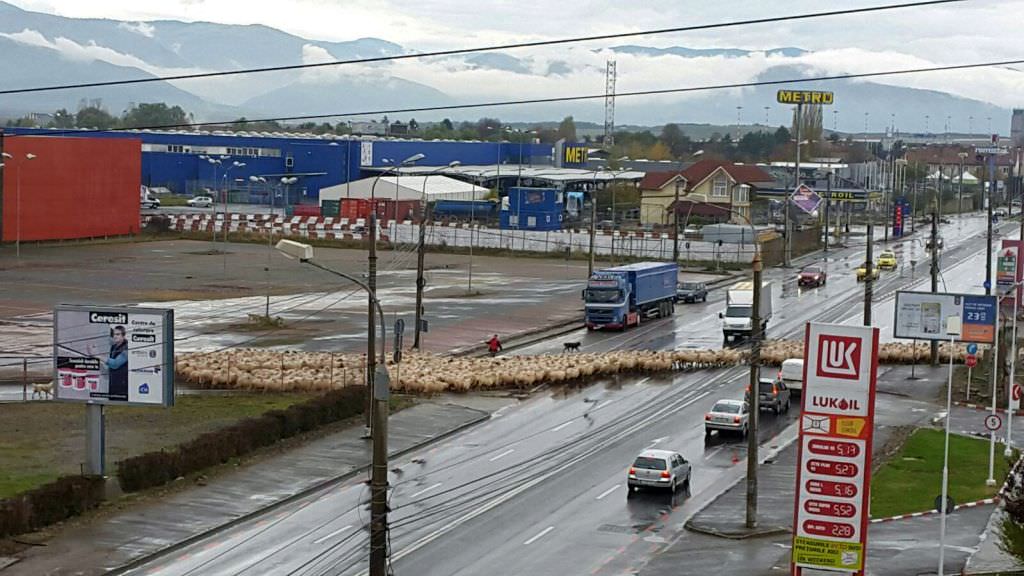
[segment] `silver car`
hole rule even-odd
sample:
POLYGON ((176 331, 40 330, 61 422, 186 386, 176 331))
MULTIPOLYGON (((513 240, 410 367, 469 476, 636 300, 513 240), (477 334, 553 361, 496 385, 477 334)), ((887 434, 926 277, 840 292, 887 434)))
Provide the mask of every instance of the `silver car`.
POLYGON ((688 489, 690 484, 691 466, 689 462, 678 453, 666 450, 645 450, 635 460, 629 469, 627 482, 629 495, 643 488, 657 488, 666 489, 674 493, 680 487, 688 489))
POLYGON ((724 399, 716 402, 710 411, 705 414, 705 435, 710 436, 713 430, 737 432, 746 437, 749 425, 749 407, 747 402, 742 400, 724 399))

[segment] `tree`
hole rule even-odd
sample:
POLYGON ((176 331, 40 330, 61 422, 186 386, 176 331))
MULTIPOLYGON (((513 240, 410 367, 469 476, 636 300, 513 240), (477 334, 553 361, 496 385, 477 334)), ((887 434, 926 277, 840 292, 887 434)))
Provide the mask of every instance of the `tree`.
POLYGON ((440 124, 443 129, 449 132, 454 130, 453 124, 451 120, 447 118, 444 118, 441 122, 440 124))
POLYGON ((664 126, 659 138, 669 149, 672 155, 677 158, 681 157, 689 152, 692 146, 692 141, 677 124, 669 123, 664 126))
POLYGON ((55 111, 53 119, 50 124, 50 127, 62 129, 74 128, 76 124, 76 120, 75 115, 71 114, 68 110, 62 108, 56 111, 55 111))
POLYGON ((488 140, 500 136, 503 124, 500 119, 496 118, 483 117, 478 120, 475 127, 477 137, 482 140, 488 140))
POLYGON ((419 123, 413 118, 409 120, 408 126, 408 130, 411 132, 418 132, 419 128, 419 123))
POLYGON ((122 125, 126 127, 149 127, 172 126, 185 126, 188 122, 188 114, 179 106, 170 107, 161 101, 160 103, 142 103, 134 106, 126 112, 122 119, 122 125))
MULTIPOLYGON (((807 144, 801 144, 802 150, 806 147, 806 156, 809 157, 816 155, 822 141, 823 125, 822 106, 819 104, 808 104, 803 106, 803 110, 800 119, 800 137, 801 141, 807 141, 807 144)), ((796 119, 796 110, 794 110, 792 127, 793 133, 797 132, 796 119)))
POLYGON ((118 120, 104 109, 94 106, 88 106, 81 109, 76 113, 75 120, 76 127, 81 128, 90 128, 104 130, 113 128, 117 126, 118 120))
POLYGON ((667 145, 660 141, 651 146, 647 153, 647 157, 651 160, 659 161, 664 160, 669 160, 673 157, 671 151, 667 145))
POLYGON ((559 139, 563 138, 573 142, 577 140, 577 135, 574 120, 572 116, 567 116, 560 123, 557 131, 559 139))
POLYGON ((781 125, 774 133, 774 140, 776 145, 788 145, 792 139, 792 135, 789 129, 781 125))

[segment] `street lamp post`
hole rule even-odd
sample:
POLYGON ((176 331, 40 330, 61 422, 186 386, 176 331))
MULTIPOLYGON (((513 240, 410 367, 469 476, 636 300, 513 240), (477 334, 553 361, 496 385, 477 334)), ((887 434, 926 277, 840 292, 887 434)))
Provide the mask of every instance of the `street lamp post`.
POLYGON ((963 187, 964 159, 969 155, 965 152, 959 152, 958 157, 960 158, 958 192, 958 216, 962 216, 963 207, 962 203, 963 187))
MULTIPOLYGON (((370 564, 370 576, 387 576, 388 543, 388 480, 387 427, 389 407, 389 380, 385 362, 386 330, 381 306, 373 287, 353 276, 321 265, 313 260, 313 246, 283 239, 277 243, 278 250, 290 257, 329 273, 351 281, 367 292, 371 308, 376 308, 380 321, 380 374, 367 370, 366 396, 374 403, 373 420, 371 478, 370 564)), ((368 362, 375 357, 377 336, 374 318, 371 314, 368 319, 368 362)))
MULTIPOLYGON (((20 260, 20 244, 21 232, 20 228, 21 214, 21 190, 20 188, 22 161, 19 161, 16 166, 16 231, 16 258, 20 260)), ((32 153, 25 153, 25 161, 30 161, 38 157, 32 153)), ((9 159, 14 159, 13 155, 6 152, 2 154, 2 158, 9 159)), ((5 166, 1 162, 0 167, 5 166)))
MULTIPOLYGON (((267 265, 265 269, 266 277, 265 317, 269 323, 270 317, 270 273, 271 255, 273 247, 273 240, 274 224, 273 191, 268 189, 270 212, 270 216, 268 222, 268 228, 267 232, 268 240, 267 265)), ((266 178, 261 176, 251 175, 248 180, 253 183, 262 183, 266 189, 267 182, 266 178)))
POLYGON ((225 268, 226 266, 226 256, 229 226, 228 219, 228 197, 229 193, 228 176, 230 172, 233 168, 240 168, 246 166, 246 163, 238 161, 233 161, 225 170, 223 175, 224 183, 223 202, 224 212, 224 221, 223 240, 225 244, 225 268))
MULTIPOLYGON (((460 161, 451 161, 446 167, 427 173, 424 177, 420 216, 419 235, 417 250, 417 269, 415 315, 415 327, 413 348, 419 350, 421 345, 421 338, 423 307, 423 294, 425 286, 425 255, 426 225, 428 217, 428 203, 426 193, 426 189, 429 176, 443 172, 446 168, 453 168, 460 165, 460 161)), ((476 201, 474 193, 471 201, 476 201)))

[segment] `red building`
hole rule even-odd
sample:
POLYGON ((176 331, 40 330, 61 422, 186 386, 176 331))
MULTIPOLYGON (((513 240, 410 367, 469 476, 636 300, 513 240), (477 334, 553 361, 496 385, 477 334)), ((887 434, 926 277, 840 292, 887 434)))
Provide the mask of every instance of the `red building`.
POLYGON ((67 239, 124 235, 139 232, 140 219, 141 141, 137 139, 41 136, 0 136, 0 150, 4 166, 0 170, 0 239, 4 242, 67 239))

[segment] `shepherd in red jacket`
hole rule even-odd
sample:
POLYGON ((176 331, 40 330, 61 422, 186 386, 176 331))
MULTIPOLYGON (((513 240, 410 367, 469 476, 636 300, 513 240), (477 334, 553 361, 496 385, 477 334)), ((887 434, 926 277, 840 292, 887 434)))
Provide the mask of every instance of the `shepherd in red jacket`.
POLYGON ((489 351, 492 356, 497 354, 498 352, 502 350, 502 346, 497 334, 495 334, 487 343, 489 351))

